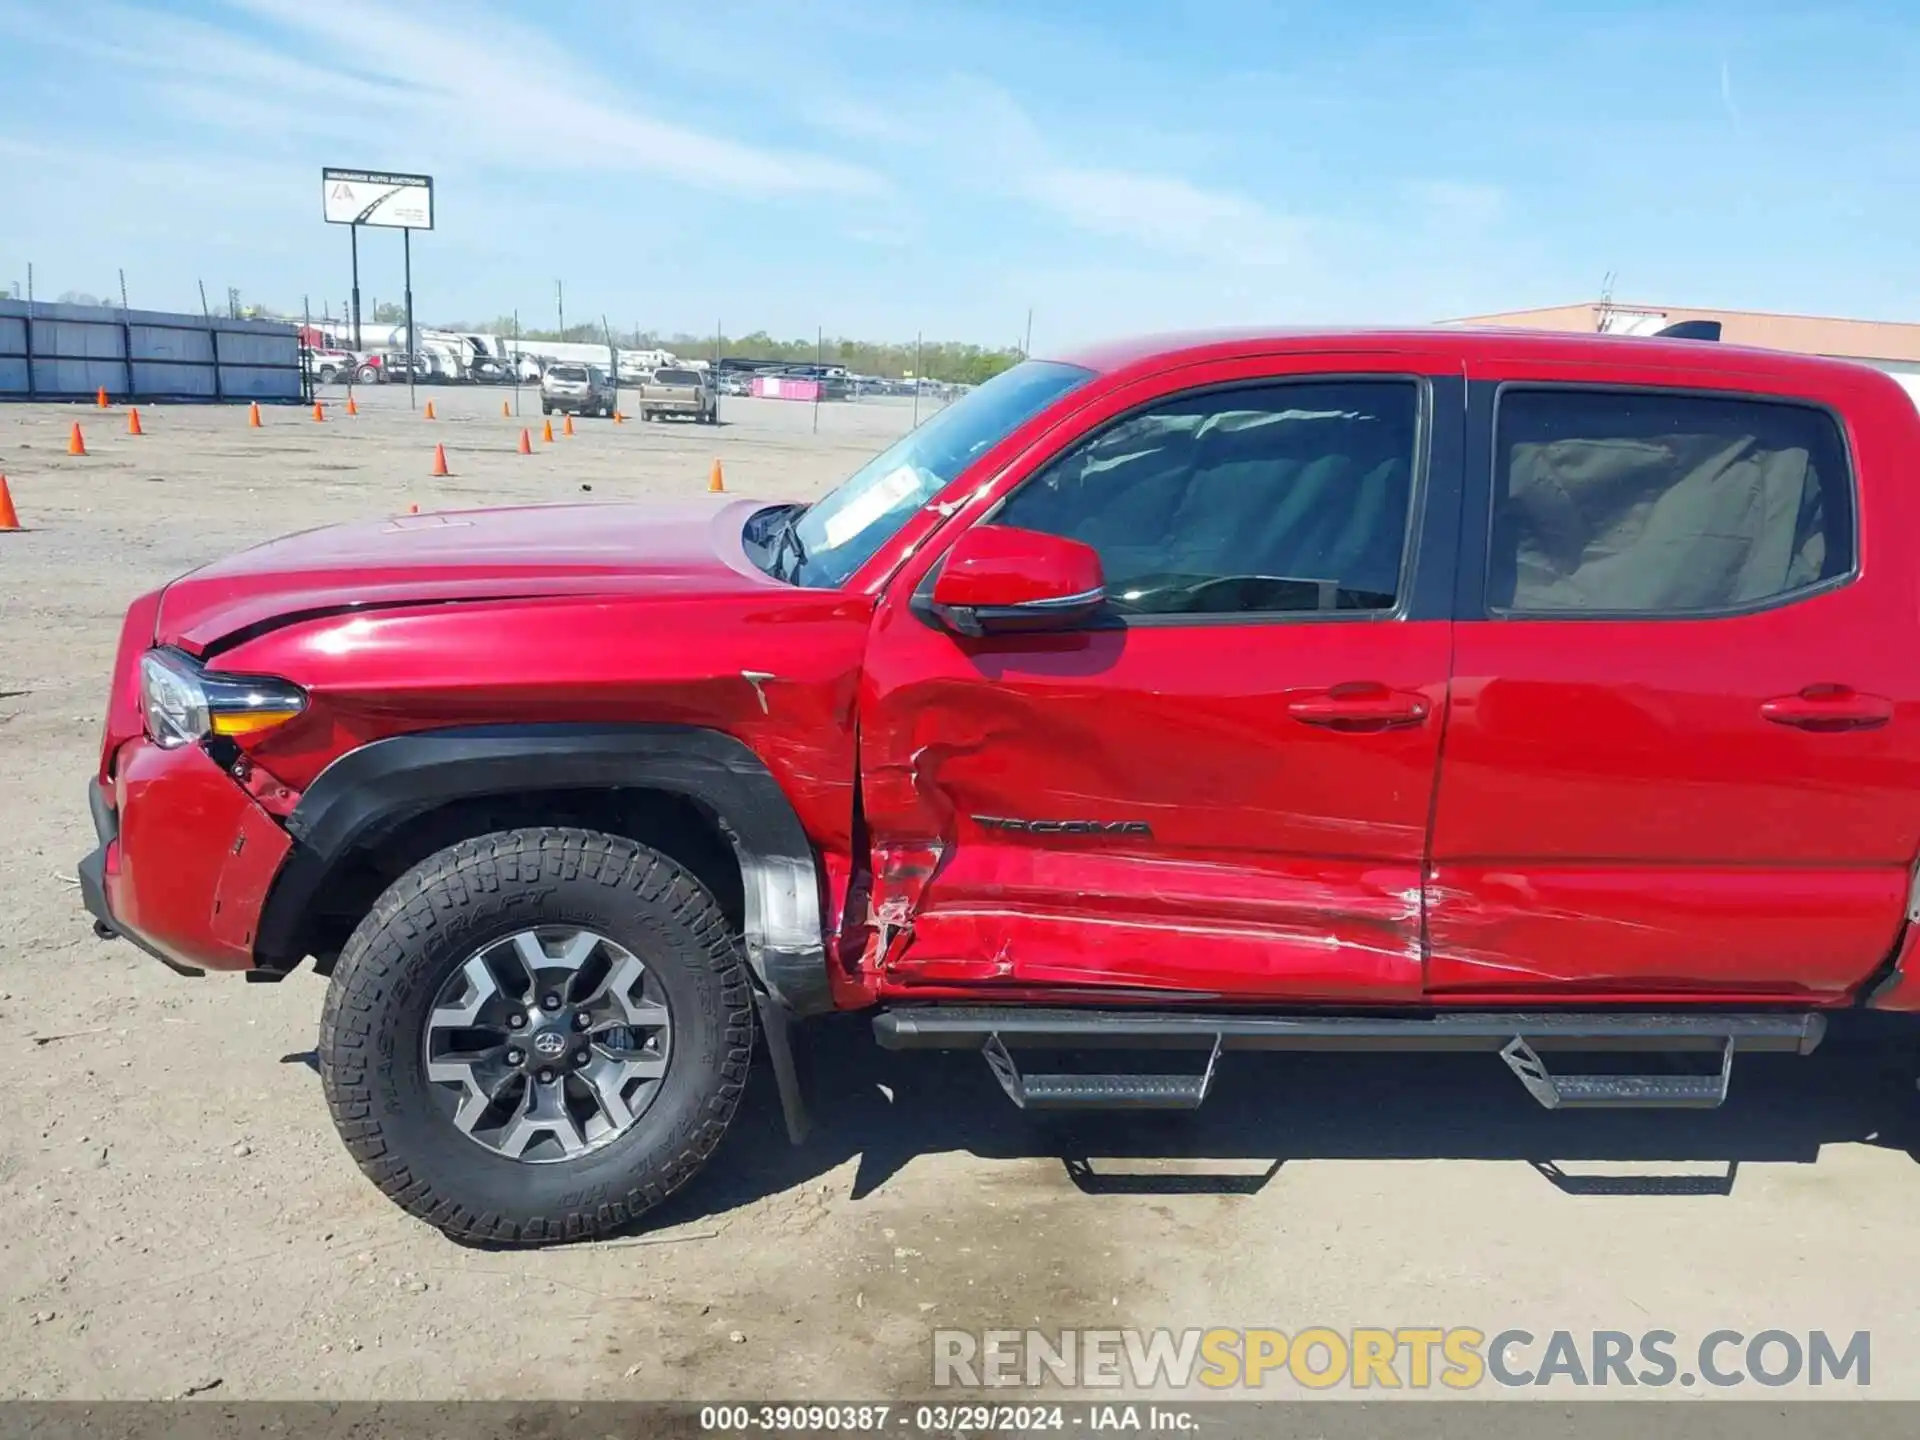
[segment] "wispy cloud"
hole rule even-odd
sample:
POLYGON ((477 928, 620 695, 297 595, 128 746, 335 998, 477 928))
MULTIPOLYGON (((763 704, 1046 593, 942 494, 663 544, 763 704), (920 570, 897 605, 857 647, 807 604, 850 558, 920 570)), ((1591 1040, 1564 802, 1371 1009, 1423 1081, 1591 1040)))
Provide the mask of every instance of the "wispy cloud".
POLYGON ((443 163, 656 174, 696 188, 758 195, 871 193, 884 188, 882 176, 868 166, 831 156, 746 143, 638 109, 598 75, 537 31, 491 9, 412 4, 404 11, 367 0, 331 0, 322 5, 276 0, 231 0, 232 26, 209 24, 134 6, 101 7, 102 26, 44 26, 44 39, 145 76, 174 113, 247 136, 353 132, 428 134, 443 163), (279 46, 243 33, 243 19, 279 32, 279 46), (117 35, 115 43, 90 39, 92 32, 117 35))
POLYGON ((941 139, 950 169, 972 187, 1033 206, 1047 219, 1186 261, 1199 260, 1238 266, 1276 267, 1303 259, 1311 228, 1301 220, 1275 212, 1251 196, 1179 175, 1084 160, 1066 141, 1046 132, 1007 90, 979 76, 950 77, 941 96, 942 109, 970 116, 964 134, 941 139))
POLYGON ((1172 255, 1253 266, 1282 265, 1305 257, 1308 225, 1276 215, 1252 199, 1226 191, 1208 189, 1178 177, 1121 170, 1050 165, 1032 170, 1020 182, 1023 195, 1057 216, 1085 230, 1136 242, 1172 255))
POLYGON ((1720 68, 1720 99, 1723 110, 1734 124, 1738 125, 1741 120, 1741 114, 1735 99, 1730 61, 1723 59, 1720 68))

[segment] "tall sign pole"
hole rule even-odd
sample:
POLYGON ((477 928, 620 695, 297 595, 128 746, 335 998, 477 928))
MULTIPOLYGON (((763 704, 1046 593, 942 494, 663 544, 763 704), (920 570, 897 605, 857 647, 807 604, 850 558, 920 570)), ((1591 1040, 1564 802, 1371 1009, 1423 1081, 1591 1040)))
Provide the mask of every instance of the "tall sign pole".
POLYGON ((404 296, 407 338, 407 360, 410 409, 415 408, 415 384, 417 365, 417 358, 411 276, 410 247, 411 227, 404 227, 403 232, 404 296))
POLYGON ((351 322, 354 350, 359 351, 362 347, 361 306, 361 295, 358 272, 357 235, 359 223, 349 224, 352 269, 351 322))

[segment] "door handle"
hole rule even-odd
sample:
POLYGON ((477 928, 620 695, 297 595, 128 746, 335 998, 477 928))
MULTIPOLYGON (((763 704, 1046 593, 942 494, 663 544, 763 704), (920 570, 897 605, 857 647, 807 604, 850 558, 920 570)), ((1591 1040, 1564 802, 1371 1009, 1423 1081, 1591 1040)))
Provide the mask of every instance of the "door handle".
POLYGON ((1842 685, 1813 685, 1795 694, 1766 700, 1760 705, 1760 713, 1767 721, 1815 732, 1833 732, 1876 728, 1887 724, 1893 716, 1893 703, 1885 697, 1861 693, 1842 685))
POLYGON ((1385 685, 1369 682, 1355 682, 1300 696, 1288 702, 1288 714, 1302 723, 1344 730, 1371 730, 1403 727, 1422 724, 1430 711, 1429 701, 1422 694, 1392 690, 1385 685))

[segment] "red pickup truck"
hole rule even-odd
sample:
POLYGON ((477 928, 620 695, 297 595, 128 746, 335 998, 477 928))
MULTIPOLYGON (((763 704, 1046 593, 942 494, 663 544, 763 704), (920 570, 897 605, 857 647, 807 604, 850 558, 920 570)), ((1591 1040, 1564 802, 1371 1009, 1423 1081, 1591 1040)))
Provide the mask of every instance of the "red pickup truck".
POLYGON ((761 1035, 791 1131, 804 1131, 793 1022, 829 1010, 870 1010, 884 1046, 977 1048, 1023 1107, 1194 1107, 1234 1049, 1337 1046, 1488 1051, 1547 1106, 1719 1104, 1738 1051, 1810 1051, 1837 1015, 1920 1011, 1920 645, 1920 416, 1893 379, 1861 367, 1687 340, 1436 331, 1217 335, 1125 343, 1017 367, 965 395, 811 506, 704 497, 675 507, 572 506, 396 517, 299 534, 212 564, 132 603, 121 639, 91 807, 101 843, 79 871, 95 921, 175 967, 278 980, 309 956, 330 979, 318 1052, 331 1113, 360 1166, 401 1206, 452 1233, 526 1244, 589 1236, 629 1222, 693 1175, 729 1124, 761 1035))

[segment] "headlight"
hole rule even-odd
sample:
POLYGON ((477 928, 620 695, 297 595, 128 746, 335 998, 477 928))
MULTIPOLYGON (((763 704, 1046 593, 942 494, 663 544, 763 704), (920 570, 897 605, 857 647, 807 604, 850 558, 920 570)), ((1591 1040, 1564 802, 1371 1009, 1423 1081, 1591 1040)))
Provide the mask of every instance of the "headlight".
POLYGON ((170 748, 196 741, 211 732, 211 723, 206 694, 195 673, 183 662, 160 651, 149 651, 141 660, 142 703, 147 733, 160 746, 170 748))
POLYGON ((288 682, 268 677, 233 677, 209 675, 189 657, 174 651, 156 648, 141 658, 142 704, 148 736, 164 748, 173 748, 215 735, 231 737, 252 734, 280 725, 300 714, 306 706, 305 693, 288 682))

